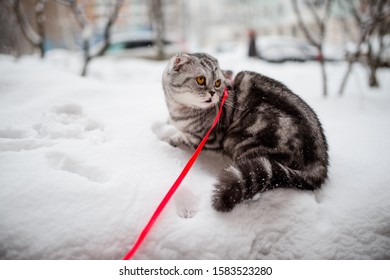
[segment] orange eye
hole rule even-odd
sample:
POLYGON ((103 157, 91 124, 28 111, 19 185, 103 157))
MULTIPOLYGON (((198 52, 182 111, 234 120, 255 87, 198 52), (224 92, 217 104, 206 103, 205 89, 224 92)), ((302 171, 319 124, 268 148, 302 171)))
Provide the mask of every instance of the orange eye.
POLYGON ((219 88, 221 85, 221 81, 219 78, 215 83, 215 88, 219 88))
POLYGON ((206 80, 204 76, 198 76, 196 79, 197 83, 200 85, 204 85, 206 80))

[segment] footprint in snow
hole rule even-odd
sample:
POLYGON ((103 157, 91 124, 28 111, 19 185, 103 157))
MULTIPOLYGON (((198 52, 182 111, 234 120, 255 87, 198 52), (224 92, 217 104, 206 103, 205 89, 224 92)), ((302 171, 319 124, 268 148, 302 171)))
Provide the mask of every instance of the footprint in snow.
POLYGON ((7 139, 23 139, 28 137, 28 131, 23 130, 19 129, 15 129, 11 127, 7 127, 7 128, 0 129, 0 138, 7 139))
POLYGON ((42 121, 34 126, 35 129, 41 138, 58 139, 88 139, 93 143, 97 144, 106 142, 107 138, 105 132, 105 127, 103 123, 97 120, 88 117, 83 111, 83 107, 77 104, 65 104, 65 105, 54 107, 50 112, 44 113, 42 121))
POLYGON ((196 215, 199 209, 200 199, 199 197, 195 195, 192 191, 186 188, 180 187, 176 192, 174 196, 174 199, 176 210, 179 216, 180 217, 185 219, 192 218, 196 215))
POLYGON ((35 136, 35 132, 26 130, 18 129, 10 127, 0 128, 0 151, 7 151, 18 152, 24 150, 30 150, 37 149, 41 147, 48 147, 54 144, 50 141, 40 141, 33 138, 35 136))
POLYGON ((98 167, 87 164, 81 160, 78 159, 59 152, 47 152, 46 156, 49 166, 54 169, 72 173, 85 178, 90 181, 98 183, 106 183, 109 179, 106 173, 98 167))

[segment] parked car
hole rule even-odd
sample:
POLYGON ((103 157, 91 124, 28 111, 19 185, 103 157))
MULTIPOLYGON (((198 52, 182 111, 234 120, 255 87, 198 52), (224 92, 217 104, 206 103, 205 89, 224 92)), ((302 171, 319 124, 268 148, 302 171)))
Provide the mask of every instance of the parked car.
MULTIPOLYGON (((114 34, 114 35, 109 48, 109 52, 113 54, 128 56, 141 57, 151 57, 155 56, 156 52, 156 41, 155 37, 152 32, 132 32, 134 33, 122 34, 114 34)), ((164 40, 165 53, 169 55, 183 51, 181 46, 173 41, 169 40, 164 40)))
MULTIPOLYGON (((316 47, 304 41, 295 38, 283 36, 273 36, 271 37, 261 37, 257 39, 258 53, 260 58, 269 62, 278 63, 289 61, 299 62, 310 61, 315 61, 320 59, 321 57, 316 47)), ((344 54, 329 46, 324 47, 323 55, 324 59, 330 61, 339 60, 343 59, 344 54)))

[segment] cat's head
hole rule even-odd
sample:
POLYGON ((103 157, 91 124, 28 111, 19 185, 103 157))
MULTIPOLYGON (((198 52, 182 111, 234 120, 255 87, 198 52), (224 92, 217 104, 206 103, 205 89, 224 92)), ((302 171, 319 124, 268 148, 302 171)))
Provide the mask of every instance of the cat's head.
POLYGON ((182 53, 171 58, 163 74, 163 85, 165 93, 169 99, 171 99, 185 106, 199 108, 209 108, 215 106, 219 101, 223 93, 225 85, 225 79, 217 61, 214 57, 204 53, 200 53, 188 54, 182 53))

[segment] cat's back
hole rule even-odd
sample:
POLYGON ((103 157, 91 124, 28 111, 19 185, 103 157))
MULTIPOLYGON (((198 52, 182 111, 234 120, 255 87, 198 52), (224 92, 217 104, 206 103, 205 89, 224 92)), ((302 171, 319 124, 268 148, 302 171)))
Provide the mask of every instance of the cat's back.
POLYGON ((237 74, 234 80, 234 91, 238 105, 242 108, 252 110, 261 111, 278 112, 279 116, 291 117, 293 119, 310 126, 314 129, 321 126, 317 116, 311 107, 301 98, 280 82, 268 77, 255 72, 247 71, 242 71, 237 74))
POLYGON ((295 94, 283 84, 280 82, 264 75, 255 72, 247 71, 241 71, 236 76, 234 80, 234 90, 237 95, 238 102, 242 104, 248 103, 248 105, 268 105, 279 109, 292 116, 301 117, 304 115, 309 118, 312 117, 316 118, 314 111, 309 107, 305 101, 295 94))
POLYGON ((278 153, 288 157, 301 158, 301 165, 310 164, 320 160, 325 166, 328 160, 327 155, 327 145, 323 130, 317 116, 313 110, 305 101, 295 94, 284 85, 276 80, 254 72, 246 71, 242 71, 237 74, 234 80, 234 87, 233 87, 237 110, 235 110, 233 121, 229 130, 228 144, 237 154, 241 154, 253 147, 259 151, 272 154, 278 153), (253 139, 246 142, 241 139, 253 139))

